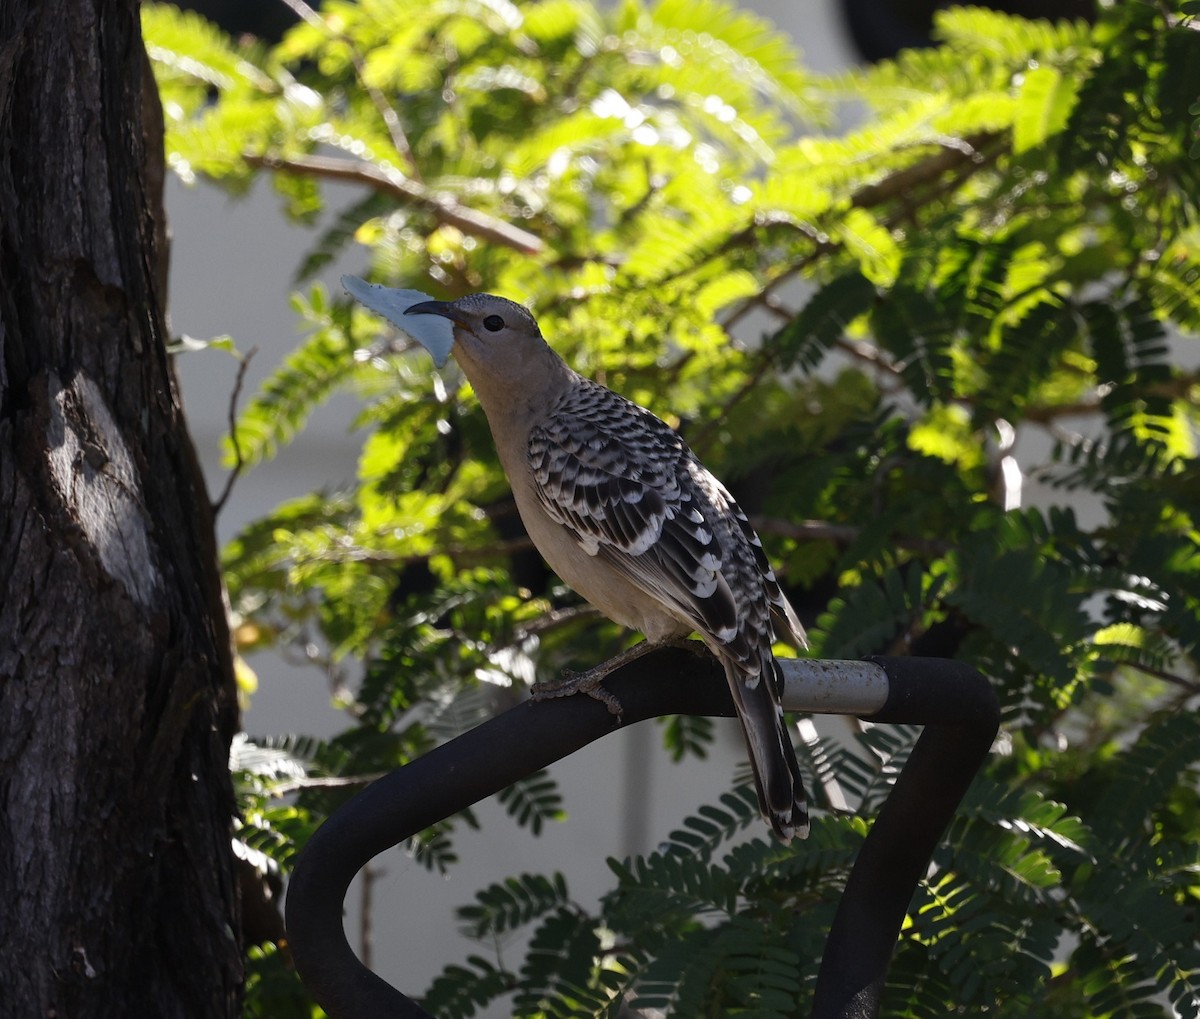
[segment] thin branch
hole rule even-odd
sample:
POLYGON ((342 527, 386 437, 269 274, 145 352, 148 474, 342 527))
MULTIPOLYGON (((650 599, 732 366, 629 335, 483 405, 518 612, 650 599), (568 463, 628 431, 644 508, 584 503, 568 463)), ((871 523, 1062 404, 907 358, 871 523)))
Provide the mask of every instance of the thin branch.
MULTIPOLYGON (((796 522, 762 516, 751 517, 751 525, 761 534, 769 534, 806 542, 822 540, 831 541, 840 545, 849 545, 860 536, 862 529, 854 526, 833 524, 829 522, 810 520, 796 522)), ((911 538, 896 536, 893 540, 894 546, 923 555, 938 556, 946 553, 951 547, 950 543, 933 539, 911 538)))
POLYGON ((329 789, 368 785, 383 776, 386 772, 375 773, 353 776, 340 776, 308 777, 291 780, 272 787, 271 792, 273 796, 280 797, 295 792, 316 789, 329 789))
POLYGON ((399 554, 365 547, 348 542, 333 546, 321 553, 319 561, 333 563, 371 563, 385 566, 404 567, 425 563, 433 556, 449 556, 460 566, 475 566, 489 563, 499 556, 508 556, 535 549, 532 540, 524 536, 481 546, 452 545, 439 549, 435 552, 399 554))
POLYGON ((1200 682, 1144 664, 1135 662, 1118 662, 1118 666, 1123 665, 1174 686, 1184 691, 1189 695, 1195 695, 1200 694, 1200 682))
MULTIPOLYGON (((1102 399, 1105 390, 1102 386, 1101 391, 1074 402, 1054 405, 1036 405, 1024 407, 1022 419, 1039 424, 1050 424, 1060 418, 1070 416, 1090 416, 1104 410, 1102 399)), ((1174 377, 1163 382, 1141 387, 1138 395, 1188 401, 1192 388, 1200 382, 1200 372, 1180 372, 1174 377)))
POLYGON ((463 233, 531 255, 540 254, 544 248, 543 242, 533 234, 488 214, 462 205, 452 196, 444 192, 435 191, 393 169, 368 162, 310 155, 285 157, 273 154, 245 153, 242 158, 250 166, 279 172, 364 185, 382 194, 390 195, 405 204, 416 206, 432 214, 438 222, 456 227, 463 233))
POLYGON ((364 64, 356 50, 353 55, 356 71, 363 86, 383 120, 395 149, 407 161, 409 174, 415 181, 420 182, 422 178, 413 152, 409 143, 398 113, 378 88, 367 83, 364 79, 364 64))
MULTIPOLYGON (((871 208, 895 199, 907 197, 913 190, 925 184, 937 182, 947 172, 958 171, 953 182, 958 183, 991 162, 982 151, 1000 136, 994 133, 982 133, 966 139, 955 140, 955 144, 946 144, 936 153, 918 162, 895 171, 876 183, 859 188, 851 197, 851 205, 858 208, 871 208), (968 171, 965 175, 961 172, 964 168, 968 171)), ((941 189, 936 189, 931 195, 936 196, 941 193, 941 189)))
MULTIPOLYGON (((757 364, 742 385, 723 404, 718 413, 711 415, 705 424, 699 428, 689 440, 693 445, 700 446, 728 416, 733 409, 756 390, 762 379, 775 365, 774 350, 768 345, 764 345, 758 353, 757 364)), ((843 337, 834 342, 836 346, 848 356, 899 377, 902 373, 885 353, 877 347, 843 337)), ((786 323, 794 318, 796 313, 786 307, 772 294, 763 291, 756 299, 756 303, 786 323)), ((731 319, 723 328, 728 329, 735 319, 731 319)), ((815 252, 804 261, 809 261, 818 254, 815 252)), ((746 310, 744 305, 735 316, 746 310)))
POLYGON ((542 634, 574 622, 579 619, 598 618, 601 614, 588 603, 551 610, 515 631, 512 638, 503 646, 508 647, 520 644, 529 637, 542 634))
POLYGON ((1022 412, 1022 420, 1041 425, 1047 425, 1062 417, 1081 416, 1089 416, 1099 412, 1102 408, 1099 397, 1064 404, 1043 406, 1026 406, 1022 412))
POLYGON ((361 881, 360 890, 360 935, 359 956, 364 966, 370 969, 372 965, 372 931, 374 882, 381 872, 369 861, 359 872, 361 881))
POLYGON ((244 457, 237 431, 237 406, 250 362, 259 349, 255 346, 250 349, 245 356, 241 358, 228 405, 228 421, 230 438, 234 453, 235 461, 228 475, 220 497, 213 503, 213 515, 219 516, 232 491, 234 484, 244 468, 244 457))
MULTIPOLYGON (((760 307, 766 312, 785 324, 795 318, 798 312, 787 305, 774 293, 761 292, 751 299, 751 303, 760 307)), ((726 324, 726 328, 731 324, 732 320, 726 324)))
POLYGON ((281 0, 281 2, 295 13, 300 18, 312 26, 330 33, 334 34, 328 25, 312 7, 300 0, 281 0))
POLYGON ((862 341, 856 341, 843 336, 834 342, 838 349, 850 357, 868 364, 872 367, 896 377, 902 377, 902 372, 886 353, 878 347, 862 341))

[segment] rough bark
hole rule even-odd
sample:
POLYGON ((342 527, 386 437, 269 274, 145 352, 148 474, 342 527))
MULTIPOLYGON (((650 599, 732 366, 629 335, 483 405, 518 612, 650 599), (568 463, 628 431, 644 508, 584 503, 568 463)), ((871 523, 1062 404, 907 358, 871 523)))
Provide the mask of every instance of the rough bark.
POLYGON ((165 343, 165 237, 162 203, 161 119, 132 0, 5 0, 0 15, 0 1014, 18 1016, 232 1016, 240 1010, 241 957, 235 869, 229 843, 233 803, 226 753, 238 716, 209 502, 183 420, 165 343))

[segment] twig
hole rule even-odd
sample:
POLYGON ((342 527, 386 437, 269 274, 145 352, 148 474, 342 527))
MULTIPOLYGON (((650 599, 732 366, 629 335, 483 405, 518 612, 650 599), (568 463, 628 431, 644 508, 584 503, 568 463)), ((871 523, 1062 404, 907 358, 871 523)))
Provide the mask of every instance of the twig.
POLYGON ((764 347, 758 359, 758 363, 739 388, 725 401, 719 414, 713 416, 695 433, 688 440, 690 445, 701 447, 719 425, 723 424, 727 419, 729 412, 758 386, 762 379, 775 363, 775 359, 771 350, 764 347))
POLYGON ((233 486, 244 468, 244 458, 237 432, 237 406, 250 362, 259 349, 255 346, 250 349, 245 356, 241 358, 228 406, 228 422, 231 443, 233 447, 235 462, 228 475, 221 494, 213 505, 214 518, 220 514, 232 491, 233 486))
MULTIPOLYGON (((945 145, 937 152, 923 160, 893 172, 877 183, 864 186, 850 196, 851 207, 868 209, 905 196, 919 185, 937 182, 945 173, 956 169, 960 170, 949 186, 956 186, 998 158, 999 149, 986 154, 982 151, 1000 136, 990 133, 983 133, 961 141, 954 145, 945 145)), ((832 242, 822 242, 805 256, 768 282, 760 292, 747 300, 726 320, 725 328, 730 329, 755 306, 765 305, 774 290, 803 271, 815 261, 838 247, 832 242)), ((924 201, 939 197, 947 188, 935 188, 924 197, 924 201)), ((888 230, 911 213, 905 214, 883 224, 888 230)))
POLYGON ((518 645, 530 637, 544 633, 581 619, 599 617, 600 613, 588 603, 557 609, 553 609, 516 630, 512 638, 505 646, 518 645))
POLYGON ((483 565, 498 556, 507 556, 535 549, 531 539, 524 536, 477 547, 464 545, 450 545, 433 552, 399 554, 345 543, 332 547, 321 554, 320 562, 370 563, 387 566, 404 567, 425 563, 435 555, 447 555, 463 566, 483 565))
POLYGON ((729 316, 723 326, 727 331, 731 329, 753 308, 761 305, 769 310, 773 310, 772 300, 774 291, 784 283, 801 273, 820 258, 834 251, 839 246, 830 241, 818 242, 810 252, 766 283, 759 293, 745 302, 729 316))
POLYGON ((390 168, 362 161, 309 155, 286 157, 273 154, 244 153, 243 158, 248 165, 280 172, 365 185, 380 193, 387 194, 404 203, 420 207, 431 213, 438 222, 454 226, 462 232, 531 255, 540 254, 544 247, 540 237, 488 214, 462 205, 449 194, 432 190, 390 168))
POLYGON ((1057 405, 1043 406, 1031 405, 1023 409, 1022 416, 1025 421, 1042 425, 1051 424, 1061 417, 1080 416, 1089 416, 1098 412, 1102 409, 1100 399, 1096 397, 1071 403, 1057 405))
POLYGON ((359 956, 364 966, 370 969, 372 964, 372 921, 373 887, 377 874, 377 868, 369 861, 359 872, 361 881, 360 890, 360 937, 359 956))
POLYGON ((312 26, 323 30, 332 35, 334 34, 327 24, 314 9, 302 0, 280 0, 300 18, 312 26))
POLYGON ((368 84, 365 77, 365 63, 360 52, 347 35, 334 31, 326 21, 304 0, 280 0, 303 20, 341 42, 349 49, 358 79, 384 122, 395 149, 407 163, 410 176, 419 182, 421 177, 418 165, 397 112, 379 89, 368 84))
MULTIPOLYGON (((951 180, 932 188, 922 199, 922 204, 934 200, 998 158, 1000 151, 998 146, 986 153, 981 151, 997 138, 995 134, 985 133, 944 146, 939 152, 917 163, 896 171, 877 183, 863 187, 850 196, 851 207, 870 208, 907 195, 916 187, 924 183, 936 184, 948 171, 959 170, 951 180)), ((803 272, 819 259, 837 249, 838 242, 820 241, 806 254, 764 285, 760 292, 744 302, 722 324, 727 333, 755 307, 762 307, 781 318, 785 314, 777 305, 774 295, 776 289, 803 272)), ((725 404, 720 415, 715 416, 697 435, 697 443, 709 434, 731 409, 752 393, 774 362, 769 348, 764 347, 756 370, 725 404)), ((845 353, 898 375, 898 369, 882 358, 871 355, 857 346, 842 340, 838 345, 845 353)), ((883 228, 890 230, 913 214, 911 206, 882 221, 883 228)), ((755 223, 732 237, 722 251, 732 242, 741 243, 763 224, 755 223)))
POLYGON ((343 776, 307 777, 286 782, 273 787, 271 791, 273 796, 283 796, 295 792, 313 789, 330 789, 361 785, 367 785, 383 776, 386 772, 375 773, 353 776, 343 776))
MULTIPOLYGON (((1090 396, 1071 403, 1056 405, 1034 405, 1024 408, 1023 419, 1040 424, 1047 424, 1065 416, 1088 416, 1104 410, 1102 399, 1103 390, 1090 396)), ((1141 386, 1139 390, 1140 395, 1175 400, 1188 400, 1191 389, 1200 382, 1200 372, 1181 372, 1164 382, 1141 386)))
POLYGON ((1183 677, 1145 664, 1134 662, 1115 662, 1118 667, 1123 665, 1175 686, 1184 691, 1190 696, 1200 694, 1200 682, 1183 677))
POLYGON ((883 350, 870 344, 841 337, 835 343, 839 350, 851 357, 869 364, 874 368, 884 371, 896 377, 901 377, 902 373, 900 369, 887 355, 883 350))
POLYGON ((956 144, 946 144, 937 152, 921 161, 895 171, 876 183, 864 186, 855 192, 851 198, 851 205, 860 208, 870 208, 894 199, 903 197, 920 185, 936 181, 945 173, 967 167, 969 176, 988 163, 982 151, 999 136, 994 133, 982 133, 966 139, 956 140, 956 144))
MULTIPOLYGON (((828 540, 840 545, 849 545, 860 536, 862 529, 854 526, 833 524, 829 522, 810 520, 796 522, 763 516, 753 516, 750 522, 759 533, 791 538, 800 541, 828 540)), ((897 537, 892 538, 895 546, 924 555, 937 556, 946 553, 951 547, 950 543, 932 539, 897 537)))

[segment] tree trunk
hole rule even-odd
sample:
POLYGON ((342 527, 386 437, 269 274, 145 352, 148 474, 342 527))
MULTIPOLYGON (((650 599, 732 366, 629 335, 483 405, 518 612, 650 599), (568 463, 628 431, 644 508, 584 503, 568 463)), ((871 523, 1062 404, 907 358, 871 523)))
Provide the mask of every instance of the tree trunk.
POLYGON ((183 419, 165 343, 165 259, 161 112, 143 48, 135 0, 5 0, 0 5, 0 1014, 25 1017, 142 1016, 230 1017, 240 1011, 241 937, 229 824, 235 806, 226 761, 237 709, 209 502, 183 419))

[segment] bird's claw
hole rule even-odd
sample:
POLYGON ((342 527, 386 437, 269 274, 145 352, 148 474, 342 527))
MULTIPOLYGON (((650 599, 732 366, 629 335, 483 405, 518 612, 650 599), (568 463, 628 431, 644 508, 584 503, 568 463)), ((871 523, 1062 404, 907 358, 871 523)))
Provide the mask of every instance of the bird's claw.
POLYGON ((532 700, 540 701, 570 696, 583 693, 603 703, 612 714, 620 721, 622 714, 622 707, 617 697, 603 687, 603 680, 608 673, 598 673, 596 669, 581 673, 565 672, 563 679, 546 681, 534 684, 531 689, 532 700))

